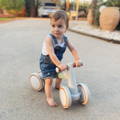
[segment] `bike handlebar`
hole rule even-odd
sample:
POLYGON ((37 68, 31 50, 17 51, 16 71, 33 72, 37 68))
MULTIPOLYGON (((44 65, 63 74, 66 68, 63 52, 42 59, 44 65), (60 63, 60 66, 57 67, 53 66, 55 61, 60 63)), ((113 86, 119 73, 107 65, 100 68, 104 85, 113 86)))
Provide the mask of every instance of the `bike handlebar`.
MULTIPOLYGON (((65 70, 69 70, 70 66, 71 67, 75 68, 76 67, 74 63, 71 63, 67 64, 67 69, 65 70)), ((61 72, 60 68, 56 67, 56 71, 57 73, 61 72)), ((79 67, 83 66, 83 63, 81 62, 79 67)))

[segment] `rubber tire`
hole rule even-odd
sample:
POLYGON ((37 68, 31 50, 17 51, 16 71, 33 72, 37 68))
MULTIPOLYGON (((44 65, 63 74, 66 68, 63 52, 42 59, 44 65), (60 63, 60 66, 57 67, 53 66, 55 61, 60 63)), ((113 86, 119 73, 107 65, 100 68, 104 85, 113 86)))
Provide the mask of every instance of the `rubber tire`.
POLYGON ((32 87, 35 91, 39 91, 43 90, 44 86, 43 78, 42 80, 40 77, 40 73, 32 73, 30 76, 30 83, 32 87))
POLYGON ((83 84, 84 83, 80 83, 77 85, 78 87, 79 92, 81 92, 82 98, 80 96, 80 103, 84 105, 88 104, 89 100, 90 93, 88 88, 87 85, 83 84), (81 99, 82 99, 82 100, 81 101, 81 99))
POLYGON ((70 107, 72 103, 72 99, 71 94, 69 88, 65 86, 61 86, 59 92, 60 100, 63 107, 64 108, 66 109, 70 107))

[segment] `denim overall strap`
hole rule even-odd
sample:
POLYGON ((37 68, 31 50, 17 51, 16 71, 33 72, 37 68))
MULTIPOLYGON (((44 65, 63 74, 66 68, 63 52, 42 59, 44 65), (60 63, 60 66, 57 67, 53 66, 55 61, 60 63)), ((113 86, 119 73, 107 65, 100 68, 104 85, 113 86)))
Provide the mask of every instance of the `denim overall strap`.
MULTIPOLYGON (((51 34, 49 34, 52 38, 53 41, 52 41, 54 45, 57 45, 58 44, 57 40, 55 36, 51 34)), ((68 44, 68 39, 64 34, 63 39, 64 40, 66 47, 68 44)))
POLYGON ((66 45, 67 47, 68 45, 68 39, 64 34, 64 41, 66 45))
POLYGON ((49 34, 52 38, 53 45, 54 45, 58 44, 57 40, 55 36, 51 34, 49 34))

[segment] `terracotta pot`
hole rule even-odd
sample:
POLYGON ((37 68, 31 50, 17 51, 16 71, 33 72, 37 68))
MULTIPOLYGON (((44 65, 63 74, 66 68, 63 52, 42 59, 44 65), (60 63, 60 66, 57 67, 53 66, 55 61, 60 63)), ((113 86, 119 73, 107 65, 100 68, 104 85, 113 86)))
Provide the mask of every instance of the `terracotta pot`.
POLYGON ((119 22, 120 18, 120 13, 118 8, 116 7, 106 7, 108 8, 104 8, 101 12, 99 21, 100 23, 100 28, 104 30, 113 31, 115 29, 119 22))
POLYGON ((89 24, 93 24, 93 13, 92 9, 89 9, 88 12, 87 16, 87 20, 89 24))

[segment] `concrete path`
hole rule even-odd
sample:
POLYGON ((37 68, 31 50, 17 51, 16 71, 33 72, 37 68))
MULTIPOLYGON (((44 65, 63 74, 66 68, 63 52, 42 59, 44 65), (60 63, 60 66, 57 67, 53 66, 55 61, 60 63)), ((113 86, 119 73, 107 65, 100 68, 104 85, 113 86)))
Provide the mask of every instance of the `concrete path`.
MULTIPOLYGON (((85 106, 82 106, 77 103, 71 106, 71 108, 65 111, 60 104, 59 95, 58 91, 54 90, 54 95, 56 100, 59 104, 59 106, 55 108, 49 107, 46 103, 45 96, 44 92, 39 93, 32 90, 30 85, 29 80, 30 73, 39 71, 39 57, 41 49, 42 43, 45 37, 49 32, 49 20, 35 20, 29 19, 27 20, 18 20, 4 24, 0 24, 0 81, 0 120, 119 120, 120 118, 120 57, 120 47, 118 44, 114 44, 98 40, 98 39, 77 34, 71 32, 67 32, 71 42, 75 45, 77 50, 78 50, 84 65, 81 69, 77 69, 76 74, 77 72, 77 80, 87 84, 91 92, 91 99, 89 104, 85 106)), ((65 63, 73 61, 70 53, 66 51, 64 61, 65 63)))

